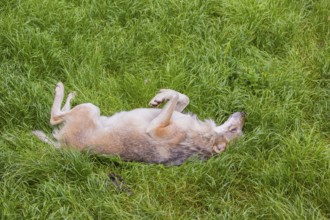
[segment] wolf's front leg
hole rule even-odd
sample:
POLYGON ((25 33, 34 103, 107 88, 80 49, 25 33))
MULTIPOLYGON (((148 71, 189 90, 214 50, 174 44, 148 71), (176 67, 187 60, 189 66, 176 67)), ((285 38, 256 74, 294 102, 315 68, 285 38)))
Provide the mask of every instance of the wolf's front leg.
POLYGON ((31 132, 43 142, 53 146, 56 148, 60 148, 60 144, 57 142, 51 139, 43 132, 39 130, 36 130, 31 132))
POLYGON ((166 96, 162 97, 166 100, 169 100, 161 111, 158 116, 157 116, 151 121, 146 130, 146 131, 150 136, 157 137, 163 136, 167 134, 168 126, 170 123, 171 118, 173 113, 176 108, 179 98, 179 94, 174 92, 175 93, 167 93, 168 96, 166 96))

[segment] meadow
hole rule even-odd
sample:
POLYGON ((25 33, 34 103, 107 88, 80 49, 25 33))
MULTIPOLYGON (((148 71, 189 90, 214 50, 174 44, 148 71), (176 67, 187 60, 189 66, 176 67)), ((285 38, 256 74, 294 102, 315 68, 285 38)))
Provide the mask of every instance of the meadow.
POLYGON ((273 1, 239 0, 141 0, 137 1, 125 0, 0 0, 0 219, 9 219, 330 219, 330 211, 330 0, 273 1), (211 118, 220 124, 234 111, 246 111, 247 117, 243 137, 231 145, 227 151, 206 161, 192 159, 180 166, 151 165, 124 161, 117 157, 67 150, 57 150, 41 142, 31 134, 32 130, 39 129, 51 134, 52 128, 49 123, 54 87, 61 80, 69 91, 76 91, 77 95, 74 104, 91 102, 100 107, 102 115, 110 115, 118 111, 148 106, 148 102, 160 88, 172 88, 188 95, 191 102, 186 111, 196 113, 201 120, 211 118), (109 177, 111 173, 119 174, 125 183, 124 191, 117 190, 109 177))

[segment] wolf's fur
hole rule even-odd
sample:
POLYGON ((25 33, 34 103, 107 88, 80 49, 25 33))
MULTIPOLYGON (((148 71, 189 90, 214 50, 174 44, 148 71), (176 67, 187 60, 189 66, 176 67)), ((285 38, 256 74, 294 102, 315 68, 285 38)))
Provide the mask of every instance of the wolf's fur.
POLYGON ((34 131, 34 134, 42 141, 57 147, 71 147, 83 150, 89 149, 97 153, 118 155, 123 159, 129 161, 140 161, 150 163, 160 163, 168 165, 178 165, 182 163, 191 156, 196 155, 202 159, 206 159, 216 153, 222 152, 226 147, 229 141, 241 135, 244 122, 244 114, 239 112, 235 113, 221 126, 217 126, 212 120, 200 121, 194 115, 180 113, 189 104, 189 97, 173 90, 166 89, 161 91, 151 100, 150 104, 155 107, 161 103, 167 101, 163 109, 153 108, 145 108, 135 109, 131 111, 120 112, 110 117, 100 116, 100 111, 98 107, 92 104, 88 103, 78 105, 71 109, 70 104, 71 99, 74 98, 74 93, 70 93, 63 108, 61 109, 62 102, 64 97, 64 84, 58 83, 55 89, 55 97, 51 111, 50 124, 60 126, 54 132, 55 141, 51 140, 41 131, 34 131))

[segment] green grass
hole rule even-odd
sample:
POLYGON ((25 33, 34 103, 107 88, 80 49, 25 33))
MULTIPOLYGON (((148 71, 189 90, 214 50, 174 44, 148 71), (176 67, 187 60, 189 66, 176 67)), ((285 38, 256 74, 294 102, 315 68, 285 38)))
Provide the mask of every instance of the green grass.
POLYGON ((329 0, 305 1, 206 0, 165 1, 93 0, 43 0, 0 0, 0 219, 246 219, 330 219, 330 213, 330 38, 330 4, 329 0), (248 113, 244 137, 234 144, 223 154, 206 161, 191 160, 179 167, 122 162, 119 158, 93 155, 70 150, 55 150, 31 136, 31 130, 40 129, 50 133, 49 117, 54 85, 61 80, 69 91, 77 91, 76 103, 91 102, 99 106, 104 116, 119 111, 145 106, 159 88, 172 88, 187 94, 192 101, 187 110, 197 114, 203 119, 212 118, 221 124, 232 112, 244 110, 248 113), (109 172, 121 175, 129 192, 118 192, 108 177, 109 172))

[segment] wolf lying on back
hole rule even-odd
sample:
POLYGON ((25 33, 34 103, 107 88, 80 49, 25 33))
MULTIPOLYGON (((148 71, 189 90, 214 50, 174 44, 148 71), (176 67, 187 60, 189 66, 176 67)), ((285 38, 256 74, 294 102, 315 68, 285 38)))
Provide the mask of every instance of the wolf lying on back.
POLYGON ((200 121, 193 115, 181 113, 188 104, 190 99, 187 96, 173 90, 163 89, 150 101, 150 105, 156 107, 160 104, 167 101, 163 109, 153 108, 143 108, 117 113, 110 117, 100 116, 100 111, 98 107, 92 104, 88 103, 78 105, 70 110, 70 101, 74 97, 74 93, 70 93, 63 108, 61 109, 62 102, 64 97, 64 85, 60 82, 56 85, 55 92, 55 98, 52 106, 50 122, 53 125, 59 125, 59 129, 55 130, 53 135, 57 141, 54 141, 49 138, 41 131, 32 132, 41 140, 56 147, 71 147, 83 150, 91 150, 97 153, 116 155, 120 156, 123 160, 132 161, 138 161, 150 163, 161 163, 167 165, 178 165, 182 163, 191 156, 196 155, 202 159, 206 159, 217 153, 222 152, 227 147, 228 142, 242 135, 242 129, 244 122, 244 114, 239 112, 232 114, 228 120, 219 127, 212 120, 200 121))

